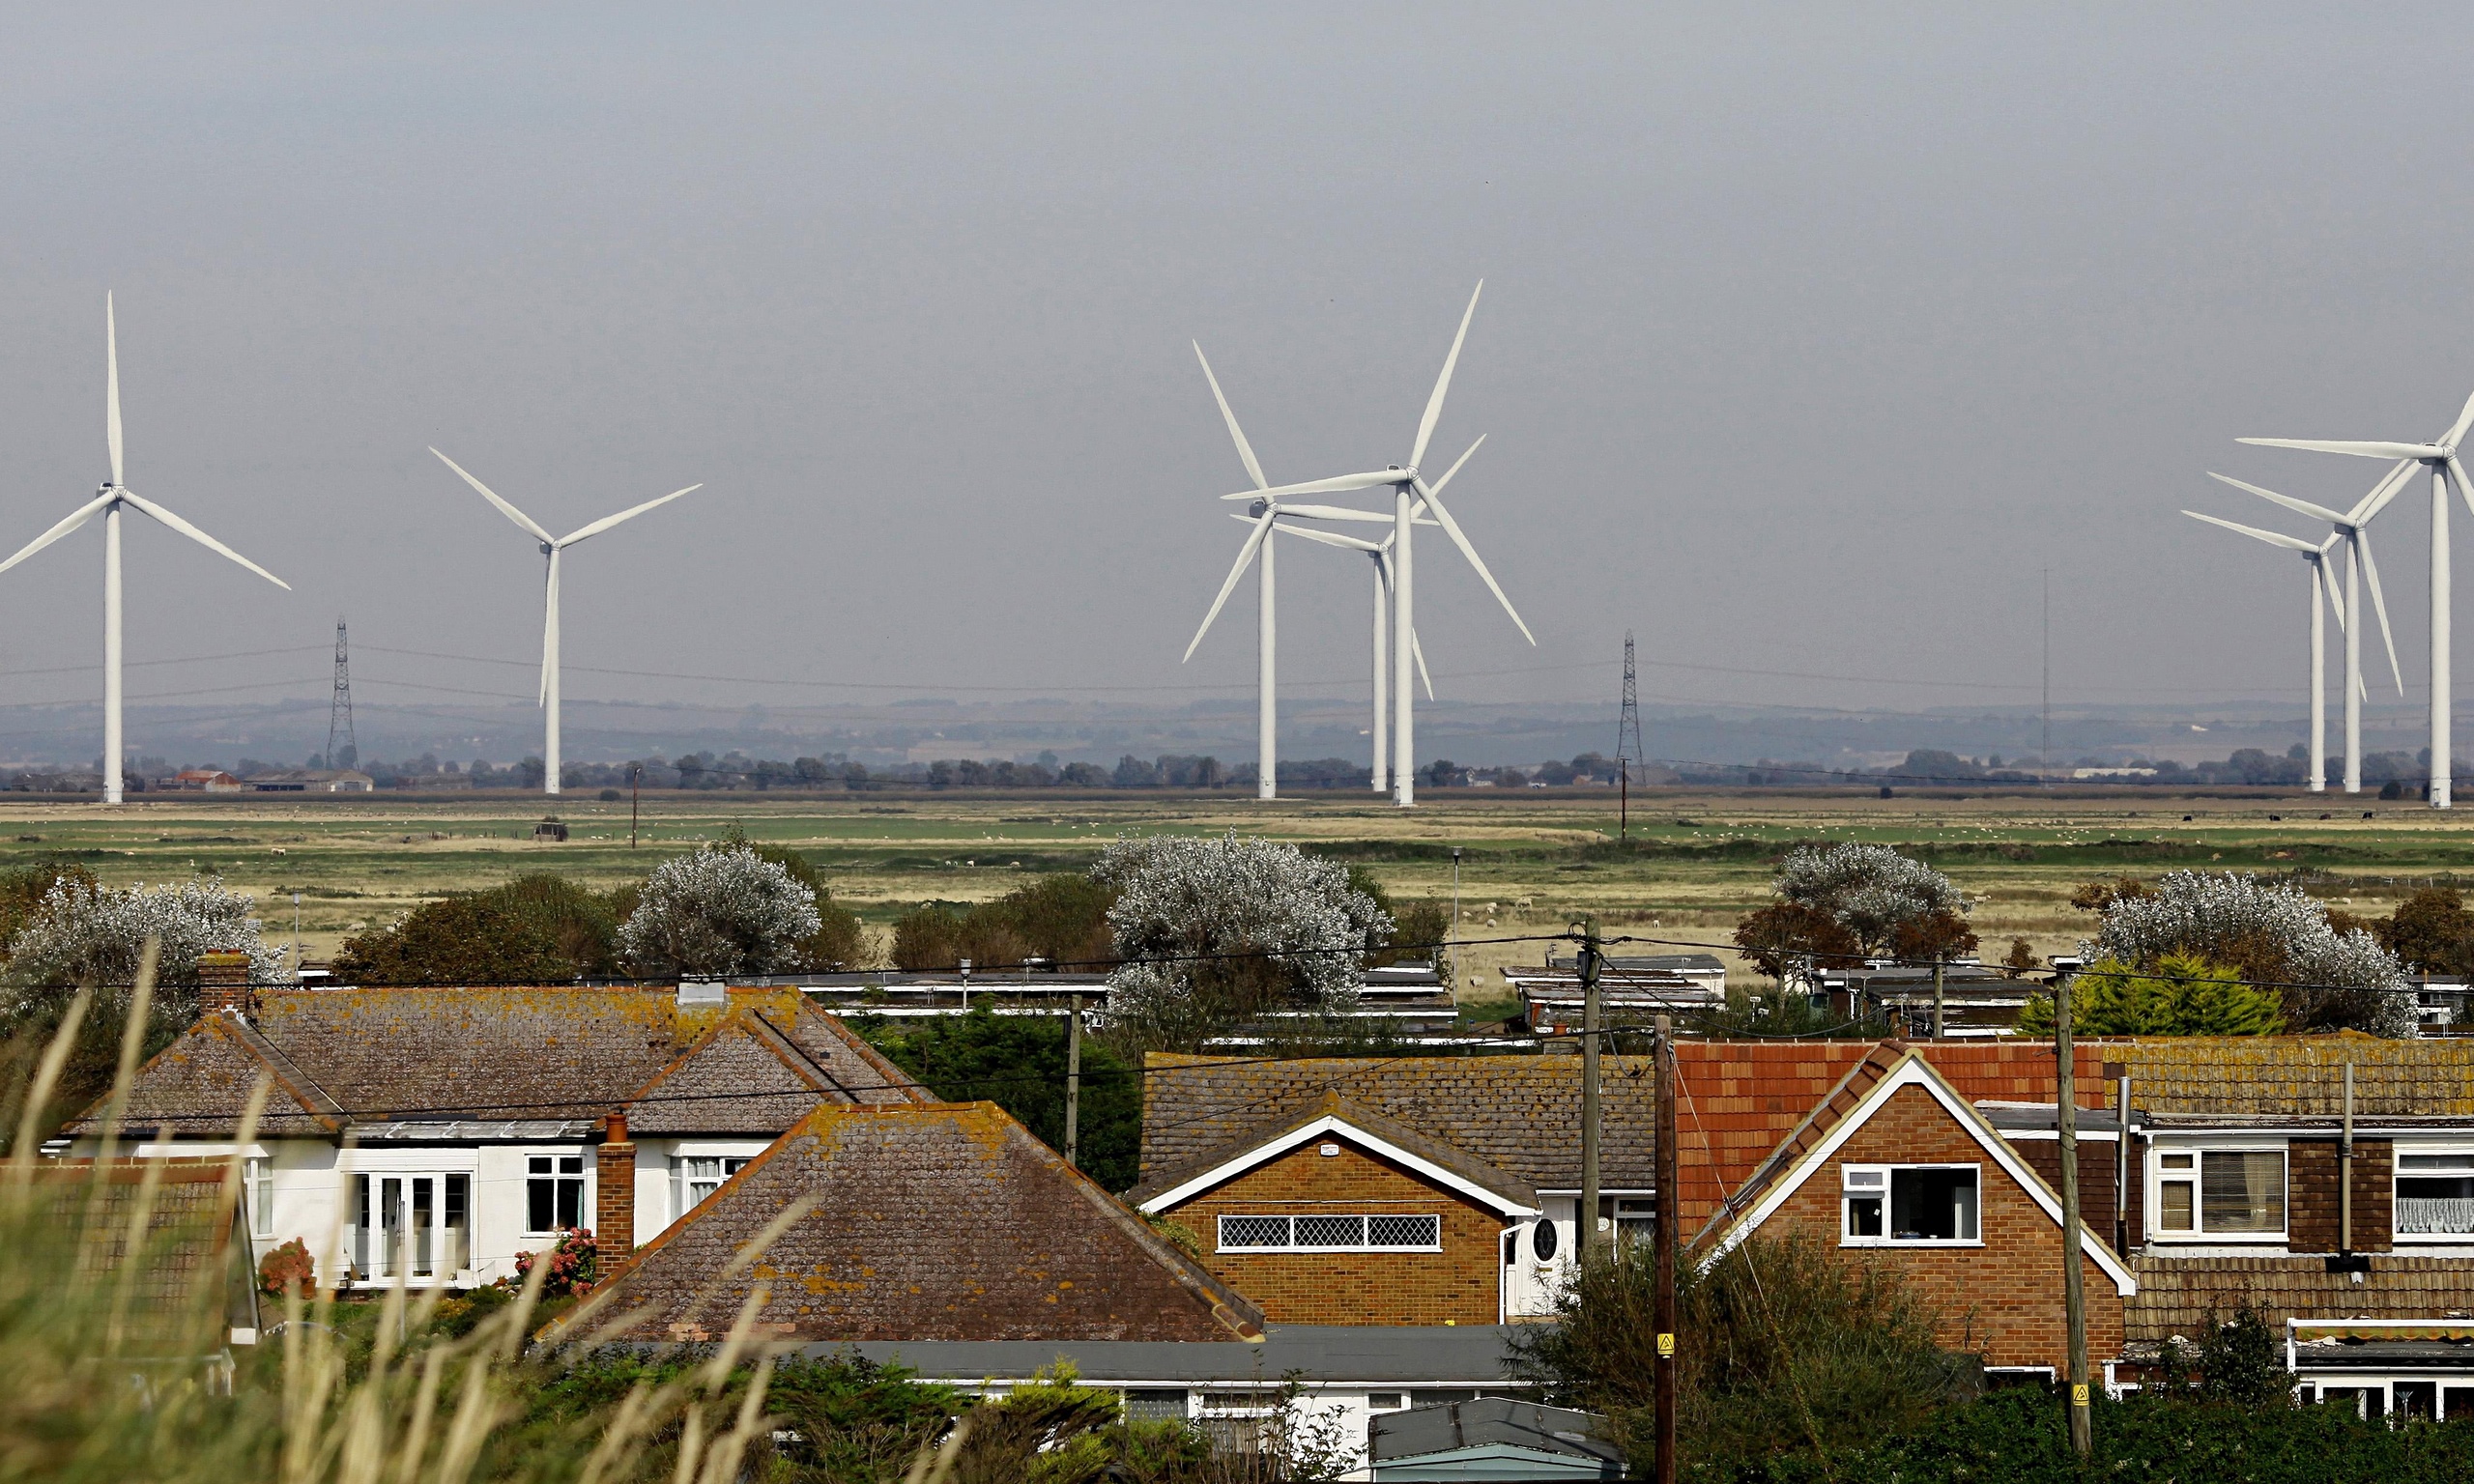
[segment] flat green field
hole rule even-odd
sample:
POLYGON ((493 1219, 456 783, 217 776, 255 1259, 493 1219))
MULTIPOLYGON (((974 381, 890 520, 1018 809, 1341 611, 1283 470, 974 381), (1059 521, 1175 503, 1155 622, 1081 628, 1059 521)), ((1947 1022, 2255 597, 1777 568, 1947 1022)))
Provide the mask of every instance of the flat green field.
MULTIPOLYGON (((0 851, 73 857, 114 883, 213 873, 259 897, 273 937, 289 937, 295 891, 308 956, 327 955, 346 934, 429 897, 548 870, 611 887, 729 827, 809 853, 844 900, 879 926, 922 899, 985 899, 1038 871, 1079 869, 1121 832, 1262 833, 1363 862, 1400 898, 1451 898, 1453 845, 1461 847, 1462 932, 1470 938, 1556 932, 1579 913, 1596 913, 1609 931, 1691 942, 1722 943, 1738 915, 1764 898, 1773 857, 1794 841, 1862 840, 1902 845, 1950 873, 1976 901, 1973 920, 1992 956, 2022 935, 2042 955, 2069 946, 2087 925, 2067 899, 2081 880, 2192 867, 2298 873, 2313 892, 2359 912, 2380 912, 2412 884, 2461 872, 2474 887, 2474 813, 2437 813, 2413 803, 2292 797, 2164 797, 2134 793, 1879 798, 1858 794, 1655 792, 1634 798, 1629 842, 1617 842, 1616 802, 1604 790, 1431 793, 1411 813, 1346 795, 1262 803, 1237 796, 1128 793, 647 795, 639 846, 628 846, 629 808, 571 793, 556 806, 572 834, 563 844, 530 838, 546 801, 534 796, 376 797, 307 800, 152 796, 113 810, 97 804, 0 802, 0 851)), ((1463 956, 1464 977, 1541 957, 1541 942, 1477 947, 1463 956)))

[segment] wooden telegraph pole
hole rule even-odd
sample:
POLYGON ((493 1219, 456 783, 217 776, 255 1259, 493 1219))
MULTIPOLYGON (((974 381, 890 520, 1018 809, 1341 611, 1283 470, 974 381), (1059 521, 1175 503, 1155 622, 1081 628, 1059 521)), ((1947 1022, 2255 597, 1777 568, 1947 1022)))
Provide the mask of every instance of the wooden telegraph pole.
POLYGON ((1655 1484, 1675 1484, 1677 1477, 1677 1324, 1676 1313, 1677 1209, 1676 1060, 1670 1018, 1662 1013, 1654 1019, 1655 1045, 1654 1147, 1655 1198, 1655 1223, 1654 1231, 1655 1360, 1654 1365, 1655 1484))
POLYGON ((1067 1048, 1067 1075, 1064 1117, 1064 1157, 1069 1167, 1079 1168, 1079 1100, 1080 1076, 1081 995, 1076 992, 1070 998, 1067 1048))
POLYGON ((2075 1082, 2070 1013, 2070 974, 2065 970, 2057 975, 2055 985, 2056 1047, 2057 1062, 2057 1126, 2060 1195, 2062 1207, 2062 1251, 2068 1374, 2067 1415, 2070 1442, 2076 1456, 2086 1459, 2091 1449, 2088 1373, 2082 1269, 2082 1249, 2075 1109, 2075 1082))
POLYGON ((1586 1259, 1603 1250, 1597 1218, 1600 1198, 1600 1118, 1599 1113, 1601 1013, 1599 983, 1598 937, 1594 919, 1584 920, 1579 962, 1583 987, 1581 1181, 1579 1222, 1582 1258, 1586 1259))

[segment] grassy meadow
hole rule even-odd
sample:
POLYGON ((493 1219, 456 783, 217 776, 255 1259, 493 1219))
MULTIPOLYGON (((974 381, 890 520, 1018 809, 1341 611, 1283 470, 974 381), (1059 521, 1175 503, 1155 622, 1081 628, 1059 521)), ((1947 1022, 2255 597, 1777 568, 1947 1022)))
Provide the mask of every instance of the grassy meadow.
MULTIPOLYGON (((1294 841, 1367 866, 1398 898, 1451 899, 1453 846, 1460 846, 1464 937, 1557 932, 1577 914, 1596 914, 1608 931, 1716 944, 1766 892, 1772 859, 1795 841, 1859 840, 1902 845, 1951 874, 1976 902, 1973 923, 1995 956, 2022 935, 2043 956, 2072 944, 2087 921, 2067 900, 2081 880, 2190 867, 2303 873, 2310 890, 2358 912, 2379 913, 2413 884, 2458 871, 2474 886, 2474 813, 2436 813, 2415 803, 2222 791, 2201 797, 2125 791, 1986 794, 1650 791, 1634 797, 1629 841, 1617 842, 1617 803, 1608 789, 1428 792, 1411 813, 1349 794, 1261 802, 1236 795, 1064 791, 919 794, 669 793, 644 796, 638 845, 629 848, 629 804, 568 793, 554 808, 571 831, 565 843, 532 839, 548 800, 529 795, 290 797, 146 796, 114 811, 94 803, 0 802, 0 851, 73 857, 114 884, 215 872, 259 898, 273 938, 290 938, 296 891, 306 956, 323 958, 348 934, 428 898, 547 869, 606 888, 731 827, 808 853, 844 901, 879 928, 920 900, 972 901, 1001 894, 1034 872, 1079 869, 1119 833, 1239 831, 1294 841)), ((1539 961, 1543 943, 1477 946, 1463 954, 1463 987, 1508 963, 1539 961)))

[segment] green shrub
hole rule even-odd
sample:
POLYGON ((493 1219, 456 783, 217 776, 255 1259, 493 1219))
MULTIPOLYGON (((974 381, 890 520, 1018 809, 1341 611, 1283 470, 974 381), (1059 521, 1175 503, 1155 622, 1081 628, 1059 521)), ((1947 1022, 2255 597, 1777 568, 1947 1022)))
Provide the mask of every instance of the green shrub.
MULTIPOLYGON (((2087 1036, 2224 1036, 2275 1035, 2286 1029, 2279 993, 2244 984, 2240 970, 2192 955, 2168 955, 2148 974, 2114 958, 2095 963, 2071 981, 2073 1033, 2087 1036)), ((2056 1020, 2050 993, 2029 996, 2018 1019, 2020 1035, 2050 1037, 2056 1020)))

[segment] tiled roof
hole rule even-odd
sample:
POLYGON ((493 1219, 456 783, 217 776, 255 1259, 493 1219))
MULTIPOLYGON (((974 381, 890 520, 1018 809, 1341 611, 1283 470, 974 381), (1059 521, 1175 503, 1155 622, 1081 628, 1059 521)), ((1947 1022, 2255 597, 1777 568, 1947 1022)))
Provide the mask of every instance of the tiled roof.
POLYGON ((2107 1043, 2106 1059, 2124 1063, 2134 1078, 2133 1104, 2142 1113, 2201 1117, 2338 1117, 2342 1113, 2344 1067, 2354 1065, 2357 1118, 2474 1117, 2474 1040, 2390 1040, 2350 1033, 2309 1037, 2160 1038, 2107 1043))
POLYGON ((783 1131, 823 1099, 883 1105, 929 1099, 926 1094, 829 1018, 799 1004, 788 1012, 757 1006, 738 1006, 629 1098, 631 1132, 654 1135, 783 1131))
MULTIPOLYGON (((1579 1057, 1570 1055, 1310 1060, 1274 1063, 1155 1053, 1148 1059, 1141 1166, 1146 1184, 1229 1147, 1254 1129, 1284 1121, 1331 1094, 1445 1142, 1538 1189, 1569 1190, 1579 1187, 1579 1057)), ((1760 1164, 1874 1046, 1873 1042, 1678 1042, 1680 1208, 1690 1231, 1760 1164)), ((1602 1057, 1601 1184, 1607 1189, 1648 1189, 1654 1184, 1651 1059, 1637 1056, 1602 1057)), ((1971 1100, 2053 1101, 2057 1084, 2051 1048, 2040 1042, 1928 1044, 1925 1055, 1959 1092, 1971 1100)), ((2100 1074, 2107 1049, 2086 1043, 2076 1047, 2080 1104, 2094 1107, 2108 1096, 2100 1074)))
POLYGON ((1335 1092, 1327 1092, 1320 1101, 1295 1115, 1251 1128, 1223 1148, 1203 1155, 1183 1167, 1165 1172, 1125 1194, 1126 1203, 1138 1209, 1150 1198, 1330 1116, 1411 1156, 1445 1169, 1518 1207, 1535 1210, 1538 1204, 1537 1191, 1495 1167, 1401 1123, 1359 1106, 1335 1092))
POLYGON ((2378 1256, 2359 1284, 2345 1273, 2329 1273, 2321 1256, 2184 1257, 2150 1249, 2134 1260, 2140 1288, 2125 1303, 2125 1340, 2132 1345, 2154 1345, 2174 1334, 2195 1340, 2204 1332, 2211 1310, 2220 1324, 2248 1302, 2274 1327, 2281 1329, 2286 1319, 2434 1319, 2474 1317, 2474 1266, 2458 1259, 2378 1256))
POLYGON ((35 1204, 51 1214, 43 1229, 77 1241, 76 1266, 90 1277, 118 1276, 129 1261, 128 1233, 141 1200, 148 1205, 147 1235, 132 1263, 126 1314, 136 1348, 166 1354, 195 1354, 223 1347, 226 1327, 257 1327, 255 1276, 236 1208, 224 1205, 225 1160, 66 1161, 46 1165, 34 1172, 35 1204), (155 1188, 144 1188, 151 1174, 155 1188))
MULTIPOLYGON (((262 1070, 275 1079, 263 1131, 277 1136, 320 1136, 350 1123, 599 1119, 671 1070, 695 1093, 693 1129, 774 1134, 793 1122, 817 1097, 910 1099, 907 1080, 791 988, 730 991, 724 1006, 680 1007, 672 988, 556 988, 520 989, 378 988, 267 992, 247 1023, 208 1015, 140 1070, 127 1122, 198 1136, 231 1130, 262 1070), (721 1067, 673 1066, 702 1041, 738 1070, 755 1069, 747 1040, 760 1040, 777 1075, 749 1099, 708 1096, 740 1092, 721 1067), (743 1027, 737 1038, 705 1035, 727 1021, 743 1027), (824 1090, 786 1097, 793 1086, 824 1090)), ((98 1131, 88 1117, 69 1126, 71 1135, 98 1131)))
POLYGON ((992 1103, 820 1107, 647 1247, 612 1282, 601 1315, 642 1314, 629 1340, 703 1340, 725 1334, 754 1286, 769 1290, 756 1320, 760 1334, 805 1340, 1228 1340, 1259 1337, 1261 1312, 1185 1257, 992 1103), (731 1262, 794 1202, 812 1202, 746 1271, 724 1277, 731 1262))

